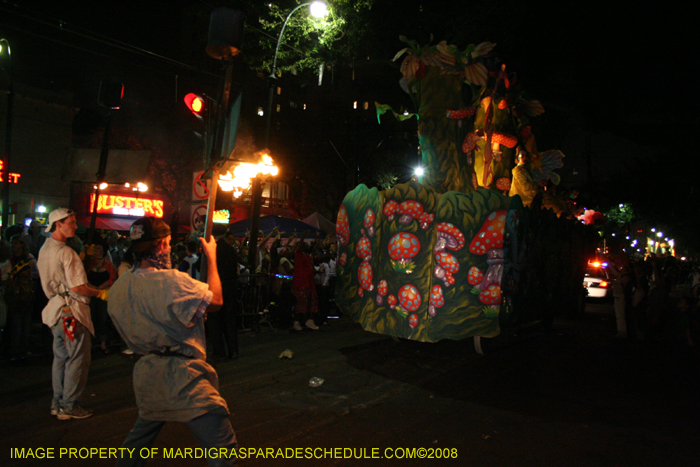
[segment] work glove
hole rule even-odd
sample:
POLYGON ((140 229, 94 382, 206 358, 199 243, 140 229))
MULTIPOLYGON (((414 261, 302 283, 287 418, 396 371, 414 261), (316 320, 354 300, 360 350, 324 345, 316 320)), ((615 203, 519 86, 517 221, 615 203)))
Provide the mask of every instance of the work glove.
POLYGON ((100 290, 97 296, 97 298, 102 299, 100 300, 107 301, 108 299, 108 289, 103 289, 101 290, 100 290))

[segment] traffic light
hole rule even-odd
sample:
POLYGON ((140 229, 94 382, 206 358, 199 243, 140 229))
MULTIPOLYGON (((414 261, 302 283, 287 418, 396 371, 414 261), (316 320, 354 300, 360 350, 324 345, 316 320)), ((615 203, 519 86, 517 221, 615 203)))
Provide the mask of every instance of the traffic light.
POLYGON ((116 110, 120 108, 120 104, 124 94, 124 88, 123 84, 115 81, 107 80, 102 80, 100 84, 99 97, 98 102, 101 106, 116 110))
POLYGON ((193 93, 188 93, 184 98, 185 103, 192 113, 199 117, 202 117, 202 115, 206 109, 205 101, 204 98, 193 93))

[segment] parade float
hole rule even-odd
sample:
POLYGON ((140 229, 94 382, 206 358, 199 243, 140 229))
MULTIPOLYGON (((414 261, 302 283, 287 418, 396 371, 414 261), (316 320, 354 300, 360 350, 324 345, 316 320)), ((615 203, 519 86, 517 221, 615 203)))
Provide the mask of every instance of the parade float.
POLYGON ((555 150, 538 152, 530 120, 545 111, 540 102, 527 98, 516 77, 491 54, 496 44, 486 42, 463 49, 444 43, 424 47, 402 38, 409 46, 397 54, 395 60, 403 57, 401 87, 410 95, 416 110, 414 115, 399 114, 386 105, 376 104, 378 119, 385 114, 403 118, 416 117, 425 176, 381 192, 361 184, 347 194, 337 214, 336 233, 339 244, 337 271, 336 305, 368 331, 425 342, 473 337, 480 352, 480 337, 494 337, 510 326, 550 318, 556 308, 573 306, 583 297, 581 284, 585 266, 586 234, 575 221, 566 218, 567 203, 543 191, 545 186, 554 187, 560 182, 555 170, 562 167, 563 154, 555 150), (522 180, 512 180, 518 153, 527 154, 528 164, 517 168, 536 190, 536 197, 520 187, 522 180))

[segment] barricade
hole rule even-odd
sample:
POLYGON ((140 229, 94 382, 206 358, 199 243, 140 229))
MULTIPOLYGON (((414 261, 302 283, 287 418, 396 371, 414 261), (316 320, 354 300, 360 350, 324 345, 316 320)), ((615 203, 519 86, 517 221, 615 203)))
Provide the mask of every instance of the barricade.
POLYGON ((238 299, 240 303, 239 310, 241 310, 241 323, 244 328, 253 325, 253 326, 268 325, 273 328, 272 324, 269 319, 268 306, 270 302, 270 293, 272 281, 272 275, 259 273, 260 274, 239 274, 238 278, 239 284, 239 288, 238 299))

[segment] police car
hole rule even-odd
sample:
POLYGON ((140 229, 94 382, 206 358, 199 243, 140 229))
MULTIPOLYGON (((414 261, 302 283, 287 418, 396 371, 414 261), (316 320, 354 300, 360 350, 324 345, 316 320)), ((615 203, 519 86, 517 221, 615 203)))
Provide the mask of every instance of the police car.
POLYGON ((583 281, 583 286, 587 291, 587 297, 592 298, 602 299, 612 296, 611 288, 612 284, 612 279, 607 271, 608 263, 596 260, 594 261, 589 261, 588 266, 583 281))

